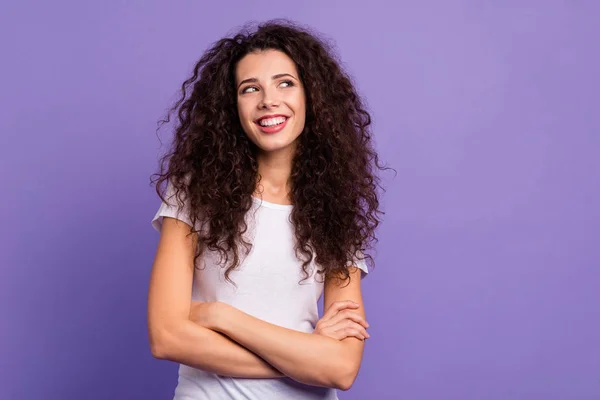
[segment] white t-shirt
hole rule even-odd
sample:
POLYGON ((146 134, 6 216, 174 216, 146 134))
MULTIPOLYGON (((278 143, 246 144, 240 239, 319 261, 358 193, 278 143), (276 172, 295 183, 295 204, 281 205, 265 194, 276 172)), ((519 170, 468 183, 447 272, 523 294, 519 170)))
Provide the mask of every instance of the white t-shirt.
MULTIPOLYGON (((198 259, 193 281, 192 300, 209 302, 218 301, 229 304, 253 316, 273 324, 303 332, 312 333, 319 318, 317 302, 322 294, 324 285, 321 276, 316 274, 317 269, 313 263, 310 278, 299 282, 305 277, 294 251, 294 230, 289 218, 293 206, 276 204, 253 198, 254 202, 245 219, 249 228, 246 234, 253 248, 237 268, 231 272, 230 277, 237 287, 225 280, 224 275, 225 268, 218 264, 219 253, 207 251, 198 259)), ((174 400, 227 399, 270 400, 337 399, 336 390, 305 385, 288 378, 260 379, 243 379, 220 376, 181 364, 179 370, 179 377, 174 400)), ((191 225, 186 208, 178 209, 175 197, 171 198, 172 188, 168 185, 166 197, 168 204, 163 201, 152 222, 152 226, 160 233, 163 217, 173 217, 191 225)), ((358 259, 353 263, 362 270, 363 277, 368 271, 364 260, 358 259)))

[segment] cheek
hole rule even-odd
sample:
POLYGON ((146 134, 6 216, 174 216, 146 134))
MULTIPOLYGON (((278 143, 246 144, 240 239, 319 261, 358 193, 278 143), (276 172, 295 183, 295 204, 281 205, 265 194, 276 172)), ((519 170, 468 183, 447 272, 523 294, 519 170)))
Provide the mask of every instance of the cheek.
POLYGON ((302 92, 301 97, 300 95, 297 99, 296 110, 298 110, 298 112, 302 117, 303 118, 305 117, 306 109, 306 98, 304 92, 302 92))
POLYGON ((249 120, 249 114, 245 105, 239 102, 238 103, 237 108, 238 114, 242 127, 246 128, 250 126, 252 125, 248 122, 249 120))
POLYGON ((296 111, 296 115, 298 122, 299 123, 303 126, 305 124, 306 112, 306 103, 305 105, 304 99, 301 99, 303 100, 298 102, 296 108, 295 106, 296 111))

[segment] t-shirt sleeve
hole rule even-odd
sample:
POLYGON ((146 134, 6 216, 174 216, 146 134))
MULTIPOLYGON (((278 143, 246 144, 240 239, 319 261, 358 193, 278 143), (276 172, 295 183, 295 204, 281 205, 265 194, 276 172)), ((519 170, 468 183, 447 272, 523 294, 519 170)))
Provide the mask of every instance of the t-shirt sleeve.
POLYGON ((368 267, 365 260, 365 257, 362 252, 358 251, 355 256, 353 260, 348 263, 349 265, 354 266, 360 269, 361 271, 361 279, 365 278, 369 272, 368 267))
POLYGON ((151 222, 152 226, 156 231, 161 232, 163 221, 163 217, 171 217, 179 220, 191 226, 193 225, 189 217, 189 206, 184 194, 184 206, 180 207, 177 200, 174 189, 174 188, 169 180, 165 196, 166 202, 162 201, 159 208, 151 222))

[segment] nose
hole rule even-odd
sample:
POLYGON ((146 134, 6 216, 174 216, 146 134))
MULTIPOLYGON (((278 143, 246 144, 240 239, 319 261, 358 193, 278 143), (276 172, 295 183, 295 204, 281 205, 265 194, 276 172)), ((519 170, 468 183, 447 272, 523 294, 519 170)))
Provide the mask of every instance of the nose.
POLYGON ((264 109, 272 108, 275 107, 279 106, 280 101, 277 97, 276 93, 272 90, 266 89, 262 91, 263 95, 262 98, 259 104, 259 108, 264 109))

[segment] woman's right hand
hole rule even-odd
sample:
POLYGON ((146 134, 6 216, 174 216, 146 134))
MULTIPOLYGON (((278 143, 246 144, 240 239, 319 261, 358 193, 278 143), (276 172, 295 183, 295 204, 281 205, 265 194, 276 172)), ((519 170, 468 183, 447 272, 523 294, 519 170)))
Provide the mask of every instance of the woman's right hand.
POLYGON ((349 337, 355 337, 360 340, 364 340, 370 337, 366 329, 369 325, 364 318, 353 310, 359 308, 359 305, 351 301, 339 301, 333 303, 318 322, 313 333, 339 340, 349 337))

